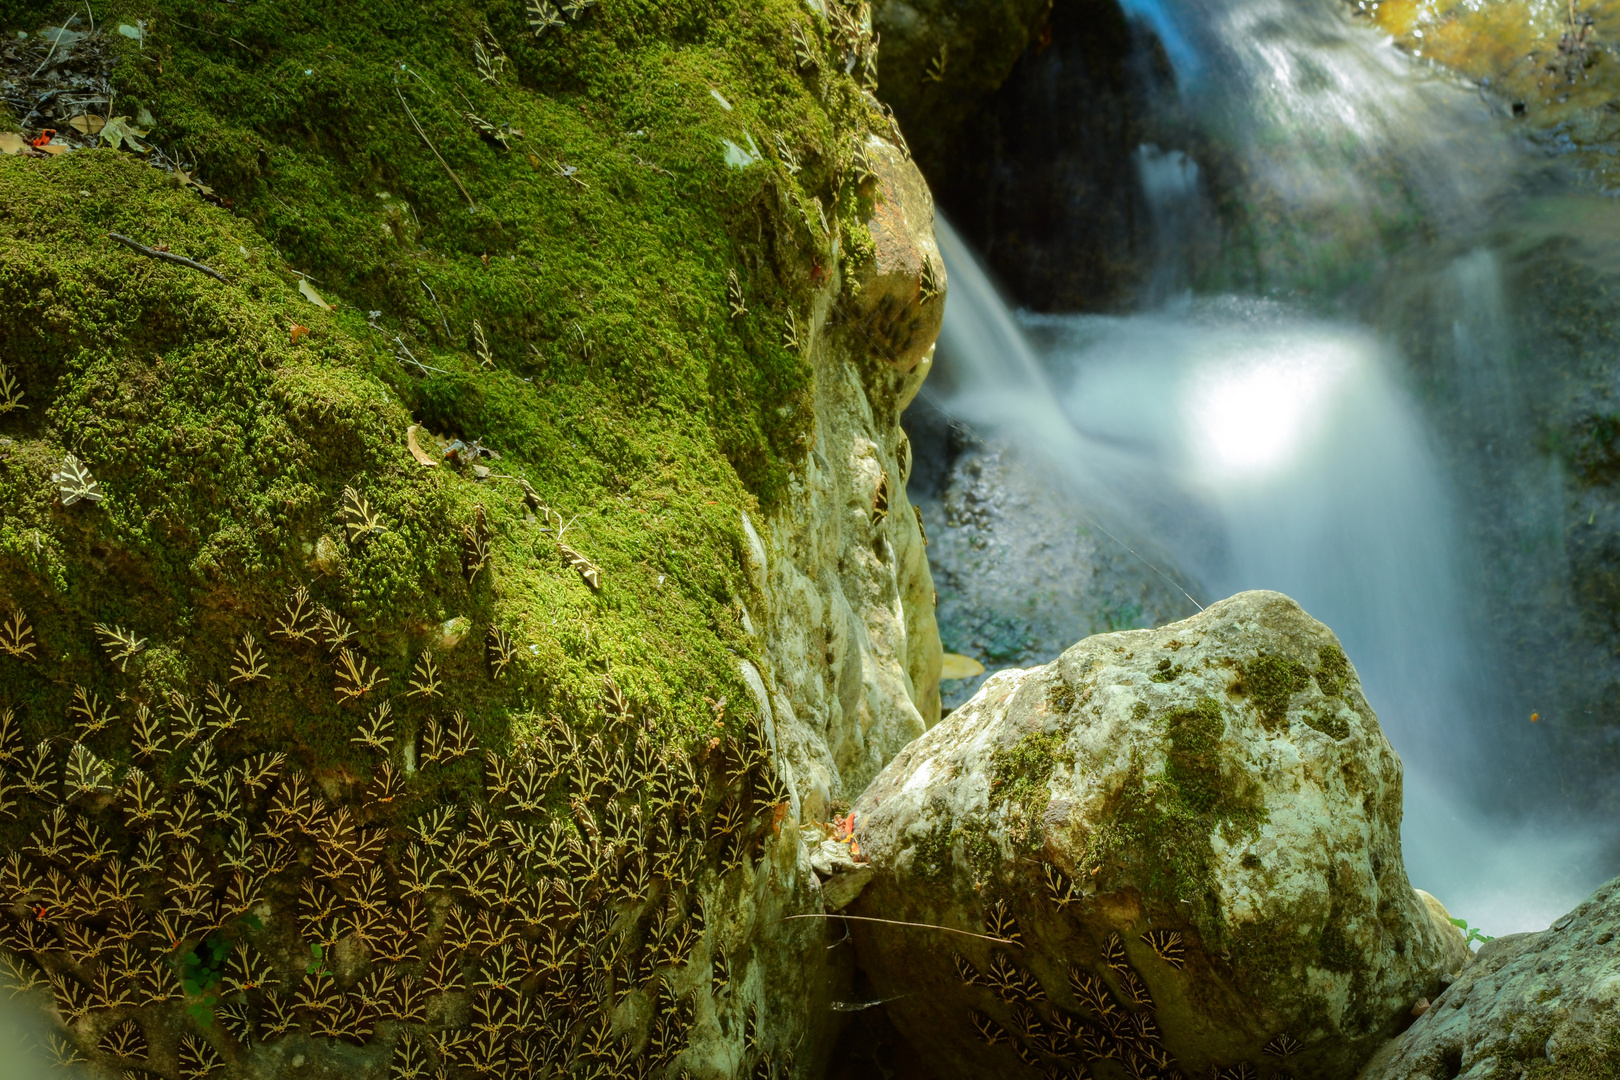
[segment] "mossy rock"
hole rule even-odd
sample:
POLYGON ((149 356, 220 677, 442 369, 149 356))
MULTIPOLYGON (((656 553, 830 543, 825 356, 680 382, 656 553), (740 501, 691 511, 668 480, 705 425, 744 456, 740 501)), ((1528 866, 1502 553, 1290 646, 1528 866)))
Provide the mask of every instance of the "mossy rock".
POLYGON ((1358 1080, 1404 1080, 1411 1077, 1470 1075, 1492 1080, 1521 1077, 1531 1080, 1591 1080, 1620 1074, 1620 1023, 1609 999, 1619 965, 1613 943, 1620 930, 1620 880, 1611 880, 1575 909, 1541 932, 1509 935, 1487 942, 1414 1024, 1372 1062, 1358 1080))
MULTIPOLYGON (((8 975, 59 1022, 41 1053, 85 1060, 96 1074, 378 1076, 447 1067, 515 1075, 710 1064, 736 1052, 814 1070, 820 989, 767 994, 763 964, 821 977, 822 925, 758 932, 817 901, 797 867, 782 775, 740 663, 761 661, 745 612, 761 600, 746 564, 745 515, 780 509, 803 468, 814 418, 810 351, 782 328, 834 335, 872 254, 862 147, 891 122, 833 60, 836 26, 796 4, 497 4, 257 4, 238 8, 160 1, 96 10, 97 36, 7 44, 7 72, 110 86, 113 113, 147 129, 143 152, 65 136, 70 153, 0 156, 0 359, 14 407, 0 408, 0 618, 0 891, 8 975), (795 23, 826 62, 806 70, 790 44, 795 23)), ((12 5, 4 31, 38 31, 54 8, 12 5)))
POLYGON ((1460 935, 1409 886, 1399 848, 1401 768, 1333 634, 1281 594, 1248 591, 1167 627, 1089 637, 1046 666, 1004 671, 896 758, 855 805, 858 841, 877 871, 852 910, 863 917, 907 923, 903 929, 868 921, 854 928, 863 964, 901 1032, 940 1077, 1023 1076, 1029 1068, 1109 1058, 1141 1073, 1268 1070, 1283 1057, 1295 1076, 1348 1079, 1468 957, 1460 935))

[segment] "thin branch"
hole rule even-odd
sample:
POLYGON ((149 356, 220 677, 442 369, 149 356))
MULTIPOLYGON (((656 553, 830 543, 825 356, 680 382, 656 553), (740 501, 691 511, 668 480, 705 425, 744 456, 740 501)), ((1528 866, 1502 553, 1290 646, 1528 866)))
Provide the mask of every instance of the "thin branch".
POLYGON ((470 206, 476 209, 476 203, 463 185, 459 178, 431 142, 414 115, 396 84, 396 94, 418 134, 446 171, 468 202, 470 206))
POLYGON ((37 77, 40 71, 47 65, 54 54, 66 29, 66 20, 64 20, 63 25, 58 28, 58 32, 50 50, 48 52, 46 57, 30 76, 30 78, 37 77))
POLYGON ((201 263, 170 252, 160 251, 146 246, 118 233, 107 233, 108 237, 145 256, 187 267, 208 274, 223 283, 228 283, 222 274, 212 268, 201 263))
POLYGON ((414 365, 424 373, 433 372, 447 375, 452 373, 447 370, 425 364, 416 358, 404 344, 399 336, 395 335, 394 340, 409 362, 414 365))
POLYGON ((785 916, 777 922, 798 919, 842 919, 917 928, 934 929, 1002 944, 1015 944, 1015 942, 1003 938, 932 924, 830 913, 823 914, 804 914, 785 916))

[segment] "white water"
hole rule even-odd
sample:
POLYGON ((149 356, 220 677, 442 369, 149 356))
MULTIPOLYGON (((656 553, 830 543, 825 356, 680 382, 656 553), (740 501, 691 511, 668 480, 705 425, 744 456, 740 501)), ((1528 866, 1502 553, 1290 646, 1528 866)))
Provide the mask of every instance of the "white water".
MULTIPOLYGON (((1599 834, 1588 827, 1495 818, 1480 794, 1512 786, 1525 762, 1506 761, 1475 737, 1492 705, 1493 662, 1469 626, 1475 569, 1421 415, 1399 385, 1396 358, 1364 328, 1304 317, 1268 301, 1222 299, 1130 316, 1018 316, 1009 311, 960 239, 943 220, 937 225, 950 287, 940 349, 946 411, 1014 448, 1054 486, 1079 498, 1132 545, 1185 569, 1203 585, 1202 603, 1253 587, 1284 591, 1339 635, 1406 770, 1403 852, 1411 881, 1492 934, 1540 928, 1580 901, 1609 874, 1598 860, 1599 834)), ((1490 371, 1480 371, 1480 394, 1493 401, 1490 371)))

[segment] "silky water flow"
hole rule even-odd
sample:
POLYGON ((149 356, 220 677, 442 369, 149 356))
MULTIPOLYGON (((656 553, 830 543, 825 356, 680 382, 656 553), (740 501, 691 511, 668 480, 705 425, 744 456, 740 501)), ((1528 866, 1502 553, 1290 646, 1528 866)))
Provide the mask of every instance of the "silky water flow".
MULTIPOLYGON (((941 219, 937 228, 950 284, 931 403, 952 420, 1020 458, 1080 527, 1099 532, 1201 605, 1248 588, 1286 592, 1339 635, 1405 768, 1404 853, 1410 880, 1492 935, 1542 928, 1615 872, 1612 829, 1582 816, 1579 807, 1507 797, 1559 768, 1530 738, 1506 740, 1512 707, 1499 653, 1478 627, 1484 590, 1470 509, 1443 467, 1433 427, 1405 388, 1406 367, 1381 328, 1365 319, 1327 319, 1275 298, 1232 295, 1193 297, 1171 245, 1150 243, 1157 261, 1146 292, 1153 309, 1127 315, 1041 315, 1011 311, 963 240, 941 219)), ((1433 204, 1455 234, 1470 228, 1465 210, 1489 195, 1488 160, 1510 152, 1491 129, 1495 119, 1455 89, 1414 73, 1382 40, 1321 9, 1293 36, 1302 8, 1256 3, 1164 5, 1126 4, 1151 25, 1174 27, 1178 75, 1196 79, 1225 110, 1208 123, 1235 129, 1240 111, 1274 132, 1308 124, 1333 136, 1310 144, 1254 138, 1256 172, 1303 218, 1324 199, 1339 209, 1387 197, 1334 159, 1349 141, 1395 165, 1411 202, 1433 204), (1449 133, 1418 149, 1407 125, 1442 119, 1449 133), (1448 169, 1434 158, 1459 149, 1468 134, 1478 136, 1463 167, 1448 169), (1458 117, 1476 126, 1459 136, 1458 117)), ((1455 257, 1443 272, 1460 410, 1469 421, 1509 442, 1524 434, 1504 344, 1512 338, 1494 254, 1480 246, 1455 257)), ((1182 151, 1145 145, 1136 152, 1143 194, 1158 235, 1193 228, 1200 214, 1198 164, 1182 151)), ((1557 520, 1559 493, 1557 471, 1530 461, 1512 472, 1523 518, 1557 520)), ((1557 578, 1556 564, 1545 561, 1523 572, 1557 578)))

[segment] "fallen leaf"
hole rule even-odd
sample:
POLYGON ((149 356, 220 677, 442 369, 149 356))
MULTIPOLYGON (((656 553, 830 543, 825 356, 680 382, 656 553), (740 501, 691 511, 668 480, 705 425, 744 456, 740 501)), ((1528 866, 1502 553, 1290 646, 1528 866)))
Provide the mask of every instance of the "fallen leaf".
POLYGON ((308 328, 301 325, 294 325, 291 330, 291 343, 296 344, 303 338, 309 336, 310 332, 308 328))
POLYGON ((944 653, 942 659, 941 680, 951 680, 969 678, 982 674, 985 669, 981 663, 971 657, 954 653, 944 653))
POLYGON ((28 142, 21 134, 14 132, 0 132, 0 153, 13 154, 20 154, 28 146, 28 142))
POLYGON ((34 148, 46 154, 57 155, 68 152, 70 148, 65 145, 53 143, 39 146, 34 148))
POLYGON ((206 196, 213 196, 214 192, 212 188, 197 179, 194 173, 178 170, 179 174, 185 182, 206 196))
POLYGON ((316 291, 309 283, 307 279, 300 278, 298 285, 298 290, 302 296, 322 309, 330 310, 330 306, 316 291))
POLYGON ((407 445, 411 454, 421 465, 429 467, 437 467, 439 463, 423 450, 417 442, 417 433, 420 429, 420 425, 412 425, 407 432, 407 445))
POLYGON ((85 114, 68 119, 69 125, 81 133, 94 135, 101 132, 106 123, 105 118, 94 114, 85 114))
POLYGON ((141 128, 132 122, 128 116, 119 116, 106 121, 100 131, 101 139, 115 148, 125 149, 144 154, 150 148, 140 141, 148 134, 148 129, 141 128))

